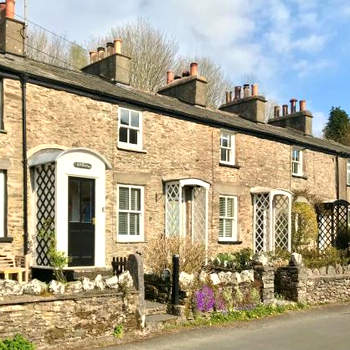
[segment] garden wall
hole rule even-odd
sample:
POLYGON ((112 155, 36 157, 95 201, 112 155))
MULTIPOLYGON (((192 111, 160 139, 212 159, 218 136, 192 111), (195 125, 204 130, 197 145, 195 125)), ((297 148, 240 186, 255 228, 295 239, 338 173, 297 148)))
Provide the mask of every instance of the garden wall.
POLYGON ((346 266, 336 265, 338 266, 329 266, 313 269, 309 269, 302 266, 291 266, 279 268, 276 270, 275 277, 275 292, 280 295, 289 300, 305 302, 312 304, 337 302, 350 300, 350 265, 346 266))
POLYGON ((101 337, 111 336, 115 326, 122 324, 124 331, 134 330, 137 326, 137 311, 139 303, 139 293, 132 291, 125 295, 117 291, 109 290, 108 291, 46 297, 38 296, 24 296, 12 297, 0 302, 0 339, 13 336, 17 333, 21 334, 36 345, 38 349, 51 348, 66 349, 71 342, 77 343, 101 337))

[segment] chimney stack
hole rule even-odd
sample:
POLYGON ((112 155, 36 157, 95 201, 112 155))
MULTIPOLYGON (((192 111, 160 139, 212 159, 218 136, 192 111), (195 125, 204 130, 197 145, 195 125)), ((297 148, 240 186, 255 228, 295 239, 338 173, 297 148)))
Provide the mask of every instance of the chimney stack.
POLYGON ((90 51, 90 64, 82 69, 83 73, 84 72, 102 77, 114 83, 120 83, 126 85, 130 85, 130 57, 121 54, 121 39, 117 39, 113 42, 108 42, 105 49, 104 47, 100 47, 95 51, 90 51))
POLYGON ((290 112, 291 114, 296 113, 296 107, 297 99, 293 98, 290 100, 290 104, 291 110, 290 112))
POLYGON ((283 105, 282 106, 282 114, 284 117, 288 115, 288 106, 289 105, 285 104, 283 105))
POLYGON ((306 100, 300 100, 299 103, 300 108, 300 112, 301 112, 306 110, 306 100))
POLYGON ((235 86, 235 95, 234 99, 237 100, 241 99, 241 86, 235 86))
POLYGON ((258 85, 256 84, 252 84, 251 87, 251 95, 253 96, 257 96, 258 94, 258 85))
POLYGON ((280 110, 281 112, 280 107, 281 106, 277 105, 275 106, 274 107, 274 118, 279 118, 280 116, 280 110))
POLYGON ((248 84, 244 84, 243 89, 243 94, 244 98, 250 97, 250 85, 248 84))
POLYGON ((167 79, 168 85, 158 90, 158 93, 167 96, 176 98, 181 101, 192 105, 196 105, 205 107, 207 104, 207 100, 208 88, 206 79, 198 75, 198 65, 195 61, 190 64, 190 71, 184 71, 181 76, 176 76, 174 77, 172 73, 167 72, 167 79))
POLYGON ((106 45, 107 49, 107 56, 110 56, 114 54, 114 43, 110 42, 109 41, 106 45))
POLYGON ((232 92, 229 101, 226 94, 226 103, 218 108, 221 110, 227 112, 236 114, 241 117, 255 122, 261 123, 265 123, 265 107, 266 99, 262 96, 258 95, 258 84, 244 84, 243 89, 243 99, 241 94, 242 92, 242 86, 235 86, 234 91, 234 98, 232 101, 232 92))
POLYGON ((226 97, 226 103, 230 103, 232 100, 232 91, 226 91, 225 95, 226 97))
POLYGON ((197 76, 198 74, 198 64, 196 62, 192 62, 190 65, 190 75, 193 76, 197 76))
POLYGON ((115 39, 114 42, 114 49, 116 54, 121 54, 122 44, 122 40, 120 39, 115 39))
POLYGON ((97 61, 98 59, 98 55, 97 51, 90 51, 89 56, 90 54, 90 63, 93 63, 97 61))
POLYGON ((25 26, 24 22, 15 19, 15 0, 6 0, 6 2, 0 4, 1 21, 0 26, 0 52, 13 54, 20 56, 24 56, 24 46, 25 30, 25 26))
POLYGON ((167 74, 167 84, 169 84, 173 82, 174 80, 174 75, 173 71, 168 71, 167 74))

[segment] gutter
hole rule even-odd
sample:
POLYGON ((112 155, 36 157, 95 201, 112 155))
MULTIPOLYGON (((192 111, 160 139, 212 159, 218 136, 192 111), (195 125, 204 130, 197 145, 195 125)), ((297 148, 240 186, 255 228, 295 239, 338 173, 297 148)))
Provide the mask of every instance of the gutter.
POLYGON ((27 81, 28 77, 24 74, 20 76, 22 95, 22 151, 23 173, 23 229, 24 233, 23 237, 24 243, 23 241, 24 247, 24 255, 27 255, 29 251, 28 242, 28 185, 27 181, 28 173, 27 145, 27 116, 26 99, 27 81))

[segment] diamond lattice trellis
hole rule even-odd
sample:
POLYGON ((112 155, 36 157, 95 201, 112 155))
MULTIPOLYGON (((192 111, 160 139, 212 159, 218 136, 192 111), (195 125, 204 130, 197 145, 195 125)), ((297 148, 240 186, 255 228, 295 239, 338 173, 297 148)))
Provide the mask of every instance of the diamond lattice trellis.
POLYGON ((274 235, 275 249, 288 249, 289 243, 289 201, 288 197, 281 195, 276 195, 273 200, 274 210, 274 235))
POLYGON ((35 177, 37 201, 36 204, 36 214, 37 222, 36 227, 37 237, 36 244, 37 242, 36 251, 36 263, 40 266, 49 266, 50 263, 48 255, 49 247, 49 242, 48 233, 55 231, 55 162, 38 166, 35 169, 35 177))
POLYGON ((168 236, 175 235, 180 235, 180 183, 176 182, 166 184, 166 233, 168 236))
MULTIPOLYGON (((349 203, 344 200, 339 200, 334 202, 328 203, 322 203, 317 206, 317 210, 318 232, 319 232, 318 239, 318 248, 322 250, 326 249, 331 246, 336 246, 338 238, 340 238, 338 234, 342 234, 346 237, 349 233, 349 203)), ((348 248, 345 246, 341 246, 341 245, 346 243, 338 241, 338 245, 341 248, 348 248)))
POLYGON ((254 195, 255 217, 255 251, 259 253, 265 251, 266 244, 267 226, 268 219, 269 213, 269 193, 263 193, 254 195))
POLYGON ((201 242, 205 243, 206 235, 206 189, 203 187, 194 187, 192 192, 193 196, 192 209, 192 238, 194 242, 201 242))

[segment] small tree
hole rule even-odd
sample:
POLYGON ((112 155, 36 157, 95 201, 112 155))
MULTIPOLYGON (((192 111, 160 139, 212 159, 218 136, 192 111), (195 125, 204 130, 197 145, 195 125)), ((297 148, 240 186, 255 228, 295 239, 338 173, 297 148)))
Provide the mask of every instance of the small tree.
POLYGON ((348 145, 350 145, 350 120, 348 115, 344 110, 339 107, 332 107, 326 127, 324 129, 324 134, 325 138, 348 145))

